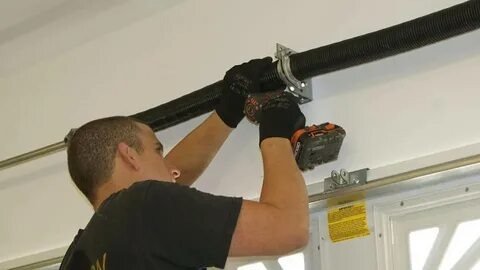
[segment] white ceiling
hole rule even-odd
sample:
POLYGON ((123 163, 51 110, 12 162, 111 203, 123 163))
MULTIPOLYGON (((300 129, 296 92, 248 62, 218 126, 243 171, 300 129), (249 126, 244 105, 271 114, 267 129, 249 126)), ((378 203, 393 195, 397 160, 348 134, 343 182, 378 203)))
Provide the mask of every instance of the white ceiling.
POLYGON ((22 23, 23 22, 28 20, 60 5, 67 0, 0 0, 0 31, 13 27, 22 23))
MULTIPOLYGON (((12 37, 27 33, 46 26, 54 22, 68 18, 76 17, 81 14, 87 16, 107 10, 115 6, 128 2, 128 0, 103 0, 99 1, 91 0, 0 0, 0 39, 4 40, 7 33, 12 37)), ((149 1, 135 1, 139 4, 143 4, 149 1)))
POLYGON ((94 0, 0 0, 0 60, 0 77, 27 67, 42 60, 54 57, 70 49, 89 41, 128 26, 139 20, 145 19, 156 13, 165 10, 185 1, 181 0, 94 0))

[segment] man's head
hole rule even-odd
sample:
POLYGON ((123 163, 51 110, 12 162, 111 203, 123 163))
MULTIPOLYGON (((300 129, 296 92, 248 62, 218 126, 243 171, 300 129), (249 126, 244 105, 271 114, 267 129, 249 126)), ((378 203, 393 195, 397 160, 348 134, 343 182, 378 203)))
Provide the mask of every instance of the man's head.
POLYGON ((107 197, 111 194, 98 194, 100 190, 105 193, 111 193, 127 187, 136 182, 147 180, 172 181, 179 176, 180 172, 168 163, 163 156, 163 145, 159 142, 151 128, 128 117, 117 116, 95 120, 80 127, 70 139, 68 143, 68 166, 70 174, 77 187, 89 200, 93 205, 101 197, 107 197), (110 188, 103 188, 105 185, 110 188))

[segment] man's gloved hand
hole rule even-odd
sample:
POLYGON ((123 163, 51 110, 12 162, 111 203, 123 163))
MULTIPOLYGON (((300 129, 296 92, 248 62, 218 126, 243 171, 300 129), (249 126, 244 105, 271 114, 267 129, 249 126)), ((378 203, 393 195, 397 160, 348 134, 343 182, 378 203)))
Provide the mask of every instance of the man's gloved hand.
POLYGON ((224 79, 224 87, 223 92, 220 98, 220 103, 216 106, 216 111, 220 118, 230 127, 235 128, 244 117, 244 112, 245 100, 249 94, 259 92, 260 90, 260 77, 272 63, 272 57, 267 57, 262 59, 255 59, 243 64, 235 66, 226 72, 224 79))
POLYGON ((294 133, 298 130, 305 127, 306 120, 298 105, 288 94, 285 94, 268 101, 262 108, 262 112, 260 118, 260 139, 259 143, 261 144, 264 139, 275 137, 285 138, 290 140, 294 133))

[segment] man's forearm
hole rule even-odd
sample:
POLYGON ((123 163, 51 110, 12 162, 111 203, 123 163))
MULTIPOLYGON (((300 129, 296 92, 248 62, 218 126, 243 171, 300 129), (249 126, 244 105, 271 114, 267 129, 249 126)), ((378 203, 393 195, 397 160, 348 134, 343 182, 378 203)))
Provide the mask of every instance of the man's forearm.
POLYGON ((264 170, 264 181, 260 201, 265 202, 280 208, 294 208, 293 212, 303 213, 307 210, 308 206, 306 186, 303 177, 295 161, 290 143, 287 139, 279 138, 270 138, 263 141, 261 146, 264 170))
POLYGON ((229 127, 220 119, 218 115, 214 112, 200 125, 195 129, 181 141, 167 154, 166 159, 180 170, 181 174, 176 183, 189 186, 192 185, 208 166, 233 129, 229 127))
POLYGON ((260 200, 260 202, 269 204, 281 210, 285 218, 283 221, 284 225, 297 231, 308 231, 309 224, 308 213, 308 202, 307 191, 303 176, 298 168, 294 158, 289 140, 281 138, 270 138, 263 141, 261 145, 264 169, 264 180, 260 200))

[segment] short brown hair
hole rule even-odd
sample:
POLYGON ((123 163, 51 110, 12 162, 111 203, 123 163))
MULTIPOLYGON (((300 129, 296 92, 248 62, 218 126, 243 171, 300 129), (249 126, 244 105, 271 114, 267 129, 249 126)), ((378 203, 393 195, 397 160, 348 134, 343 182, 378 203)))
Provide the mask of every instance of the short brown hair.
POLYGON ((74 135, 69 138, 67 151, 69 172, 73 181, 82 193, 86 196, 89 201, 93 203, 95 191, 97 187, 108 180, 112 175, 114 167, 114 162, 117 151, 118 144, 123 142, 139 152, 143 151, 142 143, 138 136, 140 129, 137 121, 129 117, 121 116, 115 116, 92 121, 85 124, 75 131, 74 135))

